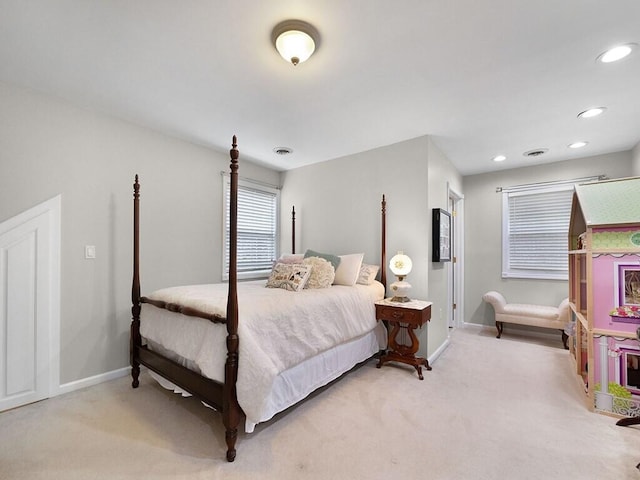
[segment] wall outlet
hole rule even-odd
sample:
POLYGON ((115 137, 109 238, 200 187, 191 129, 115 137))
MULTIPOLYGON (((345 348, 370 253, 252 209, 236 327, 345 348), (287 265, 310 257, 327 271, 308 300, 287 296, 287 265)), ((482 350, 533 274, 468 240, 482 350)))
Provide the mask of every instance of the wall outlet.
POLYGON ((93 245, 86 245, 85 248, 85 259, 95 259, 96 257, 96 247, 93 245))

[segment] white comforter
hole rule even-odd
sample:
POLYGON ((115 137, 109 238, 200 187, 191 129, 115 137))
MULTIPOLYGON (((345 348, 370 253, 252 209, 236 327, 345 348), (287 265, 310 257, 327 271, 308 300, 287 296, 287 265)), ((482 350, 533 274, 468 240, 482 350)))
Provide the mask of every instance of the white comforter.
MULTIPOLYGON (((376 325, 374 301, 383 298, 384 288, 377 281, 372 285, 341 286, 293 292, 275 288, 265 288, 265 281, 242 282, 238 285, 239 325, 239 365, 237 385, 238 401, 250 422, 257 423, 262 420, 265 399, 277 375, 287 369, 319 353, 358 337, 374 329, 376 325)), ((143 305, 141 317, 141 333, 143 337, 159 344, 185 358, 192 360, 204 376, 222 381, 224 377, 226 326, 212 323, 204 319, 176 314, 148 305, 143 305), (187 336, 178 335, 186 328, 195 329, 196 334, 187 336)), ((148 296, 152 299, 189 306, 210 313, 226 316, 227 284, 214 284, 176 287, 159 290, 148 296)))

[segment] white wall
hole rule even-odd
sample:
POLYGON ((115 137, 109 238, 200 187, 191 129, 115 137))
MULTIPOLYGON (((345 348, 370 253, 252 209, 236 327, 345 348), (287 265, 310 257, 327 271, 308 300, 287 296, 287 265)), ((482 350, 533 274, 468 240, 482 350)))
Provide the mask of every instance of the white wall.
MULTIPOLYGON (((427 136, 415 139, 325 162, 288 171, 283 173, 282 212, 290 211, 291 205, 295 205, 297 214, 297 251, 302 252, 309 248, 316 250, 341 254, 364 251, 367 263, 380 264, 380 202, 383 192, 387 199, 387 262, 399 249, 410 256, 414 268, 407 279, 412 285, 411 297, 435 302, 432 311, 438 312, 446 298, 446 280, 441 269, 432 272, 431 253, 431 207, 446 207, 446 182, 461 186, 461 180, 455 169, 427 136)), ((432 354, 447 338, 446 319, 441 319, 436 315, 420 336, 421 344, 419 355, 432 354)), ((289 252, 291 235, 289 222, 283 221, 282 231, 283 249, 289 252)), ((396 279, 387 268, 387 284, 396 279)))
MULTIPOLYGON (((61 382, 67 383, 127 366, 128 360, 128 332, 130 319, 132 182, 135 173, 141 174, 142 292, 173 284, 220 281, 221 265, 221 171, 228 171, 228 153, 207 149, 41 95, 0 83, 0 222, 58 194, 62 194, 62 247, 61 382), (96 245, 97 259, 84 260, 84 245, 96 245)), ((289 251, 291 234, 288 216, 292 204, 296 204, 298 252, 309 248, 340 253, 363 251, 368 263, 380 263, 380 200, 383 193, 387 196, 387 259, 400 249, 412 257, 415 267, 408 280, 413 284, 413 297, 434 301, 432 322, 429 326, 427 346, 422 345, 420 354, 433 353, 447 337, 446 319, 438 318, 441 307, 446 312, 446 269, 431 262, 431 208, 446 208, 446 183, 465 195, 465 321, 492 324, 491 314, 479 299, 491 287, 503 291, 509 300, 554 303, 566 295, 566 283, 500 279, 501 200, 496 187, 605 173, 613 178, 640 174, 640 146, 627 152, 461 178, 453 166, 427 136, 282 173, 282 250, 289 251)), ((240 175, 276 185, 280 183, 280 173, 242 160, 242 137, 240 175)), ((389 284, 394 276, 387 270, 389 284)))
POLYGON ((496 187, 506 187, 531 183, 572 179, 603 174, 611 178, 625 177, 631 175, 631 152, 621 152, 611 154, 577 159, 538 166, 501 171, 464 177, 465 211, 465 321, 480 324, 494 325, 493 309, 483 303, 481 297, 488 290, 501 291, 509 302, 551 305, 558 305, 563 298, 568 297, 568 281, 513 279, 501 279, 501 254, 502 196, 496 192, 496 187))
MULTIPOLYGON (((67 383, 127 366, 132 266, 132 186, 134 175, 139 173, 141 184, 141 278, 143 294, 167 285, 221 281, 221 259, 222 183, 219 172, 228 170, 229 155, 188 143, 121 121, 74 107, 55 99, 0 83, 0 222, 58 194, 62 194, 61 364, 61 383, 67 383), (96 260, 84 260, 84 245, 96 245, 96 260)), ((241 152, 240 175, 278 185, 280 173, 242 161, 242 138, 238 145, 241 152)), ((229 128, 229 144, 234 131, 229 128)))

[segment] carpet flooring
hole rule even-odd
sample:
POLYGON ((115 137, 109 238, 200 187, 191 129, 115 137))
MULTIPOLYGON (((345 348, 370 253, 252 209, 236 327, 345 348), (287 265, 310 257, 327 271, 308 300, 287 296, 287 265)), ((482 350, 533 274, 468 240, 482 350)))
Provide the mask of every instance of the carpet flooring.
POLYGON ((498 341, 493 329, 468 326, 452 331, 451 343, 420 382, 412 367, 390 363, 379 369, 370 361, 266 424, 259 425, 254 433, 239 435, 237 460, 230 464, 224 460, 226 448, 221 417, 192 398, 184 398, 163 389, 143 373, 139 389, 131 389, 128 376, 0 414, 0 479, 214 479, 477 479, 640 479, 640 427, 616 427, 616 419, 588 411, 582 389, 573 374, 567 352, 559 339, 505 333, 498 341))

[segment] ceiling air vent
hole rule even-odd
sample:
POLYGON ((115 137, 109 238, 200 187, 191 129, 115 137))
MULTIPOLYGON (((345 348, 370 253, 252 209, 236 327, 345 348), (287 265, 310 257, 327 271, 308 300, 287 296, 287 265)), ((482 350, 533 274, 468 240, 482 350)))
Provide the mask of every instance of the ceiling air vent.
POLYGON ((523 153, 524 156, 529 157, 536 157, 544 154, 548 152, 548 149, 544 148, 538 148, 540 149, 536 149, 528 151, 523 153))
POLYGON ((277 147, 272 150, 278 155, 287 155, 292 153, 294 151, 290 148, 286 147, 277 147))

